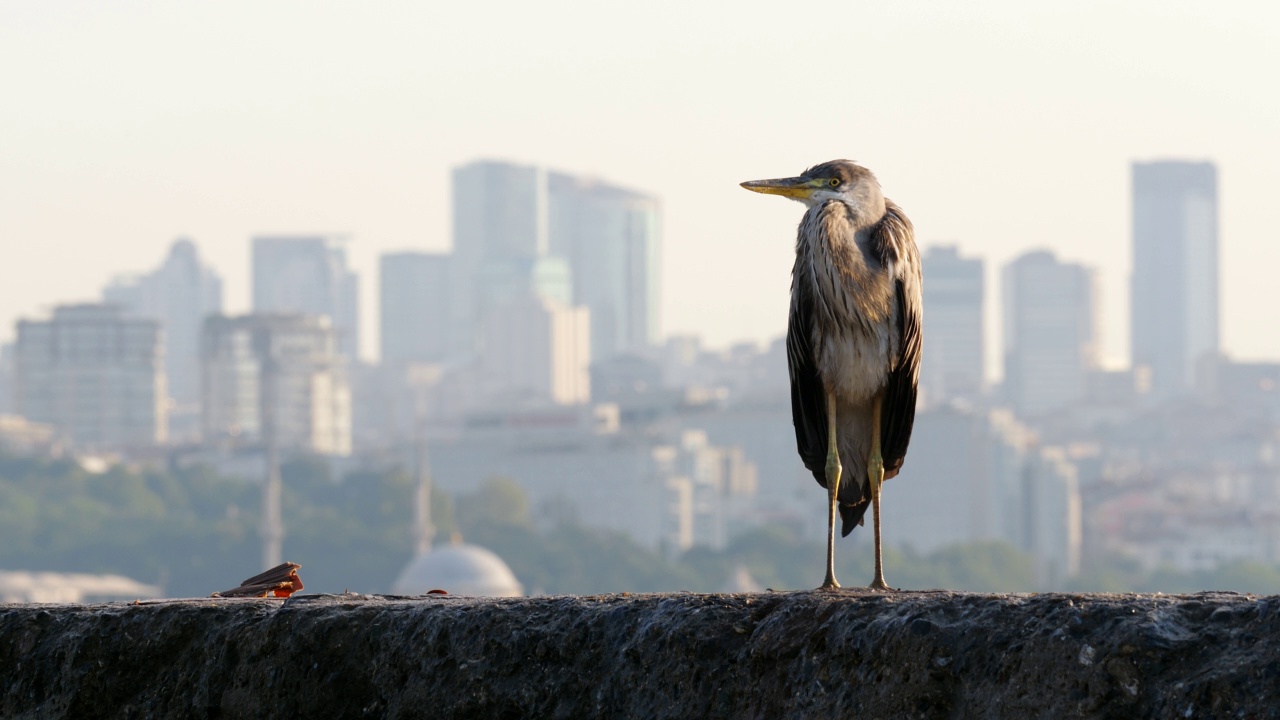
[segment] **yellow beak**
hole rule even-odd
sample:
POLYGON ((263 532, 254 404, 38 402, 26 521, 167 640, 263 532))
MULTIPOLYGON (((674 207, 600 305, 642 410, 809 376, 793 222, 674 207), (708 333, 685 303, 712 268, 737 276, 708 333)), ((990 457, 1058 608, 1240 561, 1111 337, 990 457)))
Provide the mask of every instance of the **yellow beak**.
POLYGON ((741 183, 741 187, 758 193, 778 195, 795 199, 801 199, 809 197, 815 188, 823 184, 821 179, 808 179, 801 177, 786 178, 749 181, 741 183))

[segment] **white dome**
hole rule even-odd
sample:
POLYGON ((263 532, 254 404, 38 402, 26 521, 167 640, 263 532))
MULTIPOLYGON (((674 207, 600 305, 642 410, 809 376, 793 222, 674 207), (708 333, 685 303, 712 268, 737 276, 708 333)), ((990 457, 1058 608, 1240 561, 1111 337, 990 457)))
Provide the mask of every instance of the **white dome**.
POLYGON ((414 558, 404 569, 393 585, 392 592, 401 595, 420 595, 434 589, 441 589, 452 595, 503 597, 518 597, 523 595, 523 588, 505 562, 491 551, 474 545, 458 543, 441 547, 414 558))

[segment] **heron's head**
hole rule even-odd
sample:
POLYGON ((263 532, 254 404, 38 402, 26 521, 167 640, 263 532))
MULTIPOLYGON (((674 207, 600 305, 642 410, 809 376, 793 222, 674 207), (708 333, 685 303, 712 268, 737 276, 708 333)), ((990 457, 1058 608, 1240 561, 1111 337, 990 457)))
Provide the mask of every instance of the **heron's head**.
POLYGON ((840 200, 859 210, 875 211, 876 207, 883 213, 884 200, 877 180, 871 171, 848 160, 833 160, 813 167, 796 177, 741 182, 742 187, 755 192, 778 195, 802 202, 809 207, 819 206, 829 200, 840 200))

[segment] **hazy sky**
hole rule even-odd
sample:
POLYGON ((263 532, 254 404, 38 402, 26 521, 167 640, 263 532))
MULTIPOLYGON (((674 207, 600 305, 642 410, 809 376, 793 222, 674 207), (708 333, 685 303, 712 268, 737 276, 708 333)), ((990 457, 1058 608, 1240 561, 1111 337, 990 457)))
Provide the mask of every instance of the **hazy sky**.
POLYGON ((918 2, 912 3, 604 2, 154 3, 4 0, 0 13, 0 340, 12 339, 15 318, 39 316, 59 302, 93 299, 113 273, 154 269, 176 236, 190 235, 224 278, 229 311, 249 308, 249 236, 269 232, 343 232, 362 280, 365 355, 376 354, 376 257, 385 250, 449 248, 449 169, 478 157, 536 163, 652 192, 664 201, 664 333, 700 333, 713 345, 779 336, 783 331, 794 233, 802 206, 740 190, 741 180, 794 174, 817 162, 847 156, 868 165, 914 221, 921 246, 947 241, 987 258, 990 286, 1004 262, 1024 250, 1043 246, 1102 269, 1105 356, 1128 357, 1129 161, 1166 157, 1214 160, 1220 170, 1224 347, 1238 357, 1280 357, 1280 245, 1275 218, 1280 175, 1280 4, 1269 2, 918 2))

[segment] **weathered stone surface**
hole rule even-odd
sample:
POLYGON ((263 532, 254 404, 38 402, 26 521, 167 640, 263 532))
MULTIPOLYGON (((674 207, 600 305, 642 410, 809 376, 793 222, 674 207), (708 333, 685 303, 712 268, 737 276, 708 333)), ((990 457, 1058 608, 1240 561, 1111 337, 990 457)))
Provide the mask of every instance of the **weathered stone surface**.
POLYGON ((664 594, 488 600, 447 597, 298 596, 287 601, 206 599, 81 606, 0 606, 0 717, 218 717, 773 718, 1273 718, 1280 717, 1280 598, 1215 593, 1184 596, 1114 595, 982 595, 941 592, 873 594, 863 590, 733 595, 664 594))

